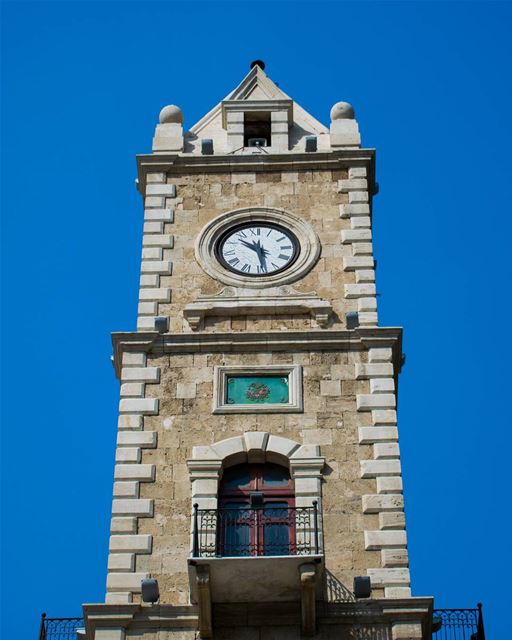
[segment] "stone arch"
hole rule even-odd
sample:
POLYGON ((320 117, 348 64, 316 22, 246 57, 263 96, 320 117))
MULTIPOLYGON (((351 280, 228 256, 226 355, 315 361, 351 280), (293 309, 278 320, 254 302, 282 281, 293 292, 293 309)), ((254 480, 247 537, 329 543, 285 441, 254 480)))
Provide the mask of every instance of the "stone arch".
POLYGON ((191 459, 187 461, 192 487, 192 504, 198 504, 199 508, 210 509, 217 509, 218 486, 223 468, 246 462, 253 463, 273 462, 287 466, 295 483, 295 498, 297 506, 309 506, 316 500, 321 510, 321 480, 325 459, 320 456, 320 447, 316 445, 303 445, 293 440, 264 432, 247 432, 242 435, 222 440, 211 445, 194 447, 191 459))

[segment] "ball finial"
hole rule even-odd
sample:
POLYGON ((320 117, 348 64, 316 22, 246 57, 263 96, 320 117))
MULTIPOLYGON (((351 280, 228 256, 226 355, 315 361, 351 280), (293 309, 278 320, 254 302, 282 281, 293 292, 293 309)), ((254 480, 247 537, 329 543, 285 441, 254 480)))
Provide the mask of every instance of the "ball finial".
POLYGON ((174 105, 168 105, 163 108, 160 112, 159 117, 160 124, 168 124, 172 123, 183 124, 183 114, 181 110, 178 106, 174 105))
POLYGON ((355 115, 354 110, 351 104, 347 102, 338 102, 331 108, 330 115, 331 121, 346 119, 354 119, 355 115))
POLYGON ((250 67, 251 69, 256 66, 259 66, 263 71, 265 68, 265 62, 262 60, 255 60, 250 63, 250 67))

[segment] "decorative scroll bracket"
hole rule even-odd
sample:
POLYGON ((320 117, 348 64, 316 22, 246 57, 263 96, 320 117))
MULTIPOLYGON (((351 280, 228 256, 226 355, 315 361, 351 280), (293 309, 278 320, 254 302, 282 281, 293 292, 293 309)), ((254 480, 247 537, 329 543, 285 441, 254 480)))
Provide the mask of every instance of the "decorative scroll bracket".
POLYGON ((205 317, 210 316, 234 317, 239 316, 274 315, 294 315, 308 313, 312 316, 321 328, 325 328, 328 324, 332 311, 332 305, 327 301, 322 299, 315 293, 301 293, 288 286, 270 288, 266 290, 251 290, 232 287, 225 287, 217 295, 202 295, 194 302, 187 305, 184 310, 184 315, 193 330, 198 330, 205 317))

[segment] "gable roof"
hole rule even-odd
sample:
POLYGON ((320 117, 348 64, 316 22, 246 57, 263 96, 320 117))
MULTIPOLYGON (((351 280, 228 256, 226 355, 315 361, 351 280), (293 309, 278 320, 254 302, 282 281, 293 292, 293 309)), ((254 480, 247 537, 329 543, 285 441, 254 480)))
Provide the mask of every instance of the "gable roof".
MULTIPOLYGON (((257 100, 290 100, 291 98, 284 92, 268 77, 260 66, 256 64, 251 68, 249 72, 232 92, 230 92, 227 96, 202 118, 190 128, 190 133, 198 134, 205 129, 218 117, 220 117, 222 109, 222 102, 228 100, 232 101, 257 100)), ((293 123, 300 127, 317 134, 328 133, 328 129, 320 122, 299 105, 293 101, 293 123)))

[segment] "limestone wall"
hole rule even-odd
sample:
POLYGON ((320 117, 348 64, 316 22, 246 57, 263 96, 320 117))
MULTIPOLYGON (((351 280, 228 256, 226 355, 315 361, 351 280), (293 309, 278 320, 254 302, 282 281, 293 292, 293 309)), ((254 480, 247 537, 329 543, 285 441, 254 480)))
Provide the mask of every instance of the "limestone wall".
MULTIPOLYGON (((344 326, 346 311, 359 311, 361 325, 376 326, 377 320, 366 167, 357 166, 344 170, 323 170, 236 172, 224 173, 149 173, 146 179, 144 240, 138 329, 154 328, 154 315, 169 316, 171 332, 191 331, 183 315, 184 306, 195 301, 200 294, 216 294, 225 286, 206 274, 195 259, 194 246, 198 235, 204 225, 226 211, 249 207, 266 206, 284 209, 308 221, 321 241, 321 256, 314 268, 293 286, 302 293, 316 292, 320 297, 332 303, 334 314, 330 328, 336 329, 344 326)), ((308 315, 290 317, 276 316, 222 318, 207 318, 204 329, 208 331, 304 329, 319 327, 308 315)))

